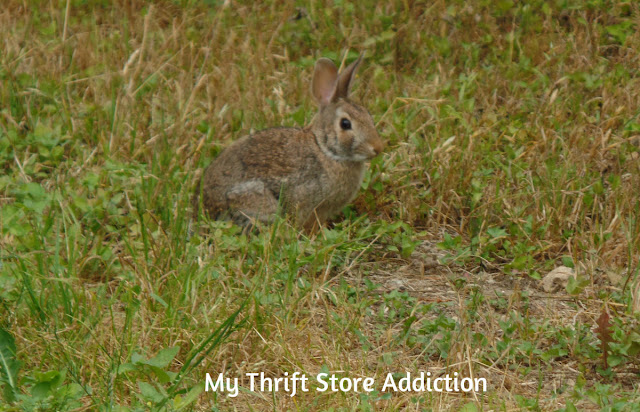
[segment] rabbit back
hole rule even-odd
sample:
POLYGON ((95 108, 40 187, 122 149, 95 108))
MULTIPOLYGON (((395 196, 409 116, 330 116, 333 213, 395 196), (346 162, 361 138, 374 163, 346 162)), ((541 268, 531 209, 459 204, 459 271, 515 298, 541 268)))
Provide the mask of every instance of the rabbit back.
MULTIPOLYGON (((255 220, 270 222, 277 213, 284 212, 293 216, 297 224, 307 227, 312 226, 317 221, 323 222, 353 199, 361 183, 364 167, 363 163, 338 161, 327 157, 315 143, 315 137, 309 129, 287 128, 272 128, 240 139, 224 150, 205 171, 200 182, 203 209, 212 219, 229 218, 244 226, 255 220)), ((198 208, 200 201, 197 191, 193 201, 194 210, 198 208)))

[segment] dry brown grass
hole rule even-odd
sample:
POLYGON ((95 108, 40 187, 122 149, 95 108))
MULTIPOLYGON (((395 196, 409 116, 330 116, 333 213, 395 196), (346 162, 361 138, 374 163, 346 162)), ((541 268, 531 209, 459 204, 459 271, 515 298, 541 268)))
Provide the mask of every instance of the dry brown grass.
POLYGON ((313 2, 301 9, 282 1, 248 4, 226 1, 209 5, 186 1, 125 1, 107 2, 7 0, 0 13, 0 150, 0 250, 1 324, 14 334, 25 376, 37 370, 69 370, 68 380, 93 389, 81 399, 88 411, 96 406, 139 405, 137 377, 118 376, 114 370, 137 350, 151 355, 168 346, 182 347, 171 369, 177 372, 191 351, 250 295, 250 302, 239 316, 245 323, 185 379, 185 388, 201 383, 205 372, 225 371, 230 377, 260 370, 277 377, 287 370, 316 374, 322 368, 352 377, 376 376, 379 383, 388 372, 425 370, 487 377, 491 386, 488 394, 428 394, 418 402, 408 393, 373 401, 351 394, 241 394, 237 399, 201 395, 195 410, 311 410, 373 408, 377 410, 455 410, 472 401, 489 409, 560 409, 571 399, 581 411, 597 407, 575 388, 578 381, 611 385, 611 399, 637 400, 637 355, 630 356, 609 375, 598 371, 597 339, 590 330, 604 307, 613 312, 619 339, 637 332, 640 160, 640 101, 638 5, 632 2, 569 2, 565 5, 524 2, 507 10, 478 0, 461 3, 406 1, 385 4, 313 2), (364 48, 368 56, 356 82, 355 95, 370 109, 389 145, 383 157, 374 162, 364 190, 351 209, 360 222, 337 219, 335 229, 310 240, 282 228, 273 238, 239 239, 224 225, 209 227, 208 235, 187 240, 188 198, 201 170, 229 142, 255 129, 308 122, 315 112, 307 89, 316 57, 329 56, 343 65, 364 48), (587 283, 574 294, 541 292, 536 279, 566 258, 587 283), (440 314, 455 322, 449 346, 434 350, 446 332, 420 332, 422 322, 433 322, 440 314), (31 209, 26 183, 37 183, 52 197, 42 210, 31 209), (401 248, 402 235, 419 244, 414 252, 403 256, 388 246, 401 248), (445 252, 433 247, 446 236, 460 236, 460 243, 445 252), (377 220, 407 223, 404 229, 375 229, 377 220), (546 360, 541 354, 558 343, 568 352, 546 360), (614 29, 627 21, 631 24, 620 39, 614 29), (459 258, 439 262, 447 253, 459 258), (405 332, 404 320, 416 316, 405 332), (537 350, 525 355, 527 342, 537 350))

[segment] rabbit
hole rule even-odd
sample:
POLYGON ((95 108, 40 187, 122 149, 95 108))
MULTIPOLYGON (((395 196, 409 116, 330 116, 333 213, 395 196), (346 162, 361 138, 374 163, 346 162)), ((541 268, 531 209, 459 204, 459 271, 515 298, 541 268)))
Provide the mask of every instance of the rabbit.
POLYGON ((362 183, 366 162, 382 152, 384 144, 367 109, 351 101, 348 96, 352 81, 363 55, 339 73, 331 59, 321 58, 316 62, 311 87, 311 91, 319 109, 309 125, 302 128, 273 127, 244 137, 229 145, 205 170, 191 202, 196 215, 202 206, 203 212, 213 219, 230 219, 244 228, 253 227, 258 222, 269 224, 281 211, 291 217, 295 225, 309 231, 316 230, 354 199, 362 183))

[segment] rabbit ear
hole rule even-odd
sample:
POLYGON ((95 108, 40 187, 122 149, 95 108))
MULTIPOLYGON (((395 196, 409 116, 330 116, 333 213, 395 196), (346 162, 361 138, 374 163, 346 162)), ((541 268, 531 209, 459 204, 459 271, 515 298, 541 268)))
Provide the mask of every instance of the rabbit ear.
POLYGON ((333 98, 334 100, 338 98, 344 98, 348 97, 349 90, 351 82, 360 63, 365 53, 361 53, 357 60, 352 63, 340 73, 338 77, 336 90, 335 95, 333 98))
POLYGON ((338 72, 334 63, 330 60, 326 58, 320 58, 316 63, 312 83, 312 94, 320 106, 324 106, 330 103, 333 99, 336 92, 336 88, 338 76, 338 72))

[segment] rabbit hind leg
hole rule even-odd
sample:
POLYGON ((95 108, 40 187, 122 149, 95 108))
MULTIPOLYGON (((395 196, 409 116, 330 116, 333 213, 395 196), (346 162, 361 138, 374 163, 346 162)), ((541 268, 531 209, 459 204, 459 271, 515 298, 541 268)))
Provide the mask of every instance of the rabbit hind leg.
POLYGON ((247 229, 255 226, 257 222, 267 224, 272 223, 278 212, 279 207, 278 200, 274 194, 267 188, 261 180, 257 179, 253 179, 234 185, 227 193, 227 198, 232 219, 236 224, 247 229))

